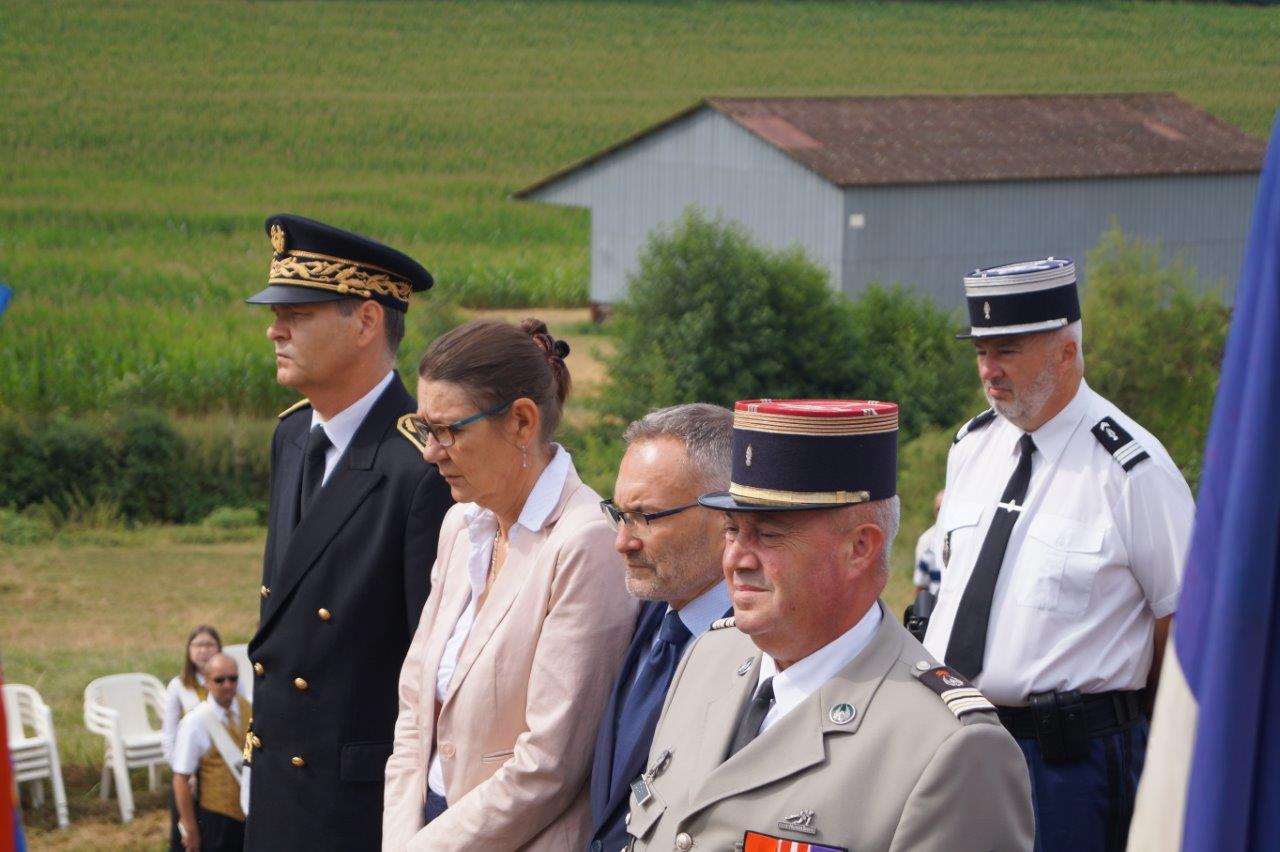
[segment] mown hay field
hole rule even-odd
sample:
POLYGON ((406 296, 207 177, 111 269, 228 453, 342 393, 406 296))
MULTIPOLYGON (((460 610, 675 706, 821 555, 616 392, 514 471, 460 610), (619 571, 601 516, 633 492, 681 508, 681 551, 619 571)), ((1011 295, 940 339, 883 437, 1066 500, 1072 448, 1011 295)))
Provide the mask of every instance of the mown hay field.
POLYGON ((174 411, 270 412, 290 399, 272 380, 262 312, 239 301, 263 281, 269 256, 260 221, 270 212, 296 211, 376 235, 424 260, 439 278, 438 288, 412 312, 406 366, 435 331, 431 304, 450 299, 478 307, 581 305, 587 299, 589 215, 510 199, 511 192, 709 95, 848 94, 1172 90, 1249 132, 1265 134, 1280 91, 1280 16, 1264 8, 1150 4, 951 4, 377 3, 54 3, 4 3, 0 42, 0 275, 18 294, 0 326, 0 405, 23 410, 85 410, 146 401, 174 411))

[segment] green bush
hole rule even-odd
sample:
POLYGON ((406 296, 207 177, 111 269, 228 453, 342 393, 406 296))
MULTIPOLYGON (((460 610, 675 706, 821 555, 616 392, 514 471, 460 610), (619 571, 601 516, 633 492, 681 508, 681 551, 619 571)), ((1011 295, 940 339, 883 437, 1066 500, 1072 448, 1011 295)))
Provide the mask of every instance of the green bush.
POLYGON ((259 521, 259 516, 257 511, 251 508, 222 506, 210 513, 203 521, 203 525, 217 529, 240 529, 257 525, 259 521))
POLYGON ((10 508, 0 508, 0 543, 10 545, 28 545, 50 540, 55 536, 55 526, 45 518, 36 515, 22 514, 10 508))
POLYGON ((756 246, 741 226, 708 219, 691 209, 671 228, 652 235, 612 326, 617 345, 609 366, 610 379, 599 401, 604 412, 625 422, 658 407, 697 400, 729 406, 737 399, 764 397, 821 397, 883 399, 899 403, 906 437, 930 425, 949 425, 965 416, 974 382, 969 352, 954 340, 955 321, 926 298, 901 288, 872 287, 854 303, 830 287, 826 273, 796 249, 776 253, 756 246))
POLYGON ((1164 444, 1194 490, 1199 476, 1231 313, 1223 303, 1221 282, 1205 292, 1195 269, 1181 259, 1163 263, 1159 245, 1128 237, 1114 226, 1089 255, 1089 274, 1082 307, 1087 378, 1091 386, 1156 435, 1164 444))

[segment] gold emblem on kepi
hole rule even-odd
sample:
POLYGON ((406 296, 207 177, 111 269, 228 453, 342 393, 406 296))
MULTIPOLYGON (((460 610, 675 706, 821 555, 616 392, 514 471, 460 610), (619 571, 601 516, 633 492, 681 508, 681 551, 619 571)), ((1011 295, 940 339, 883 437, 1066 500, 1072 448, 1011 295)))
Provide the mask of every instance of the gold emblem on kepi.
POLYGON ((270 238, 275 254, 280 255, 285 253, 287 245, 287 235, 285 229, 278 223, 273 223, 270 228, 270 238))
POLYGON ((991 310, 989 301, 983 303, 984 318, 989 320, 991 317, 991 310))
POLYGON ((745 452, 745 464, 748 468, 752 465, 753 451, 753 447, 749 444, 745 452))
POLYGON ((833 706, 829 713, 829 717, 833 723, 841 725, 847 724, 852 721, 856 714, 855 708, 851 705, 847 703, 840 703, 833 706))

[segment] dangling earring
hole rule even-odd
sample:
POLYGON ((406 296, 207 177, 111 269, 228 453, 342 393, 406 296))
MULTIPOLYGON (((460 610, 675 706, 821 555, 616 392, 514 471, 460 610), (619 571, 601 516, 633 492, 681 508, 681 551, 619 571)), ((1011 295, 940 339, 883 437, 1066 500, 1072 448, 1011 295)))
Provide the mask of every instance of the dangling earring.
POLYGON ((527 446, 522 445, 521 449, 522 451, 522 469, 527 469, 527 446))

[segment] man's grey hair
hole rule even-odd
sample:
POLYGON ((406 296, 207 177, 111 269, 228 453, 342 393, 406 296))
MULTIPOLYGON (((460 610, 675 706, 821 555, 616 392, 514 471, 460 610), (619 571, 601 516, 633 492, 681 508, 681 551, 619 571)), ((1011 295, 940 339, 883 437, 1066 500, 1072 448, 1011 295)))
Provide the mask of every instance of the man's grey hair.
POLYGON ((838 513, 840 518, 836 523, 836 529, 842 533, 852 532, 854 528, 862 524, 871 523, 880 528, 884 535, 883 550, 881 556, 881 571, 886 578, 889 572, 892 546, 899 530, 900 518, 900 498, 896 494, 892 497, 856 505, 851 510, 843 510, 838 513))
MULTIPOLYGON (((380 303, 376 303, 383 311, 385 340, 388 352, 394 359, 405 334, 405 312, 387 307, 380 303)), ((337 301, 338 312, 343 316, 351 316, 363 301, 356 299, 342 299, 337 301)))
POLYGON ((671 436, 684 444, 688 457, 708 492, 728 489, 731 473, 733 412, 719 406, 702 403, 690 403, 655 410, 630 424, 623 433, 624 440, 630 444, 671 436))

